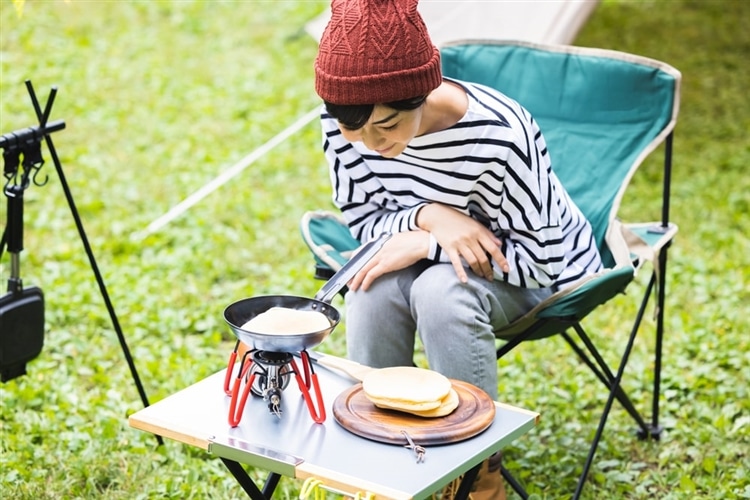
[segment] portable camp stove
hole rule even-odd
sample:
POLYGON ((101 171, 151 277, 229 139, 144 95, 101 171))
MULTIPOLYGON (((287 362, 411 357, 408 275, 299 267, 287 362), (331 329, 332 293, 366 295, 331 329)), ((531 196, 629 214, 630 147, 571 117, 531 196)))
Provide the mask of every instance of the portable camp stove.
POLYGON ((239 425, 248 396, 252 393, 265 399, 270 412, 280 419, 282 413, 281 396, 293 373, 313 420, 317 423, 323 423, 326 417, 324 404, 317 377, 306 349, 316 347, 330 334, 339 322, 341 314, 331 305, 331 301, 380 249, 391 236, 387 234, 363 245, 352 258, 337 271, 318 292, 313 299, 288 295, 268 295, 242 299, 227 306, 224 311, 224 319, 238 340, 230 356, 225 378, 224 392, 231 397, 229 424, 233 427, 239 425), (271 334, 250 331, 243 328, 249 321, 274 307, 303 311, 313 311, 324 315, 329 325, 324 328, 314 328, 310 332, 271 334), (234 384, 230 389, 239 347, 241 343, 252 348, 243 354, 234 384), (301 372, 294 357, 300 357, 303 372, 301 372), (315 395, 317 405, 316 409, 311 392, 315 395))
POLYGON ((250 393, 257 397, 262 397, 267 404, 269 412, 278 418, 282 416, 281 400, 283 391, 287 388, 293 375, 311 416, 315 423, 324 423, 326 416, 324 404, 317 377, 307 351, 303 350, 298 353, 302 368, 301 372, 293 353, 255 349, 244 352, 233 386, 231 382, 240 343, 238 339, 233 351, 230 355, 224 383, 224 391, 231 399, 228 421, 231 427, 239 426, 250 393), (316 402, 313 403, 313 392, 316 402))

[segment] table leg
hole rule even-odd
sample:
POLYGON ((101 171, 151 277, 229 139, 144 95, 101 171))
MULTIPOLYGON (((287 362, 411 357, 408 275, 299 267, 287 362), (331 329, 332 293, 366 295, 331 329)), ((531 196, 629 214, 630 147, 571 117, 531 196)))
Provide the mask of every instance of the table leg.
POLYGON ((221 458, 222 461, 248 495, 253 500, 270 500, 277 485, 280 479, 280 475, 276 473, 270 473, 265 483, 262 492, 252 480, 242 466, 237 462, 229 459, 221 458))
MULTIPOLYGON (((454 500, 466 500, 471 490, 471 488, 478 474, 481 464, 481 463, 465 473, 460 484, 454 500)), ((528 495, 525 490, 505 467, 501 465, 501 474, 506 482, 509 483, 516 493, 524 500, 528 499, 528 495)))
POLYGON ((471 491, 472 486, 476 479, 479 471, 481 467, 482 463, 481 462, 468 471, 463 477, 459 486, 459 488, 455 495, 454 500, 467 500, 471 491))

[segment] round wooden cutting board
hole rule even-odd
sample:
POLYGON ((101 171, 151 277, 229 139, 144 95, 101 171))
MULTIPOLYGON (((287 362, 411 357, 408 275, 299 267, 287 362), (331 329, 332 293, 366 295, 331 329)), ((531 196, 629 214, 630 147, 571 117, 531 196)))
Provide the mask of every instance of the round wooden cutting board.
POLYGON ((407 441, 401 431, 406 431, 418 445, 435 445, 452 443, 462 441, 477 435, 489 427, 495 416, 495 404, 486 393, 473 385, 457 380, 450 380, 459 397, 459 406, 450 414, 443 417, 427 418, 392 410, 378 408, 365 396, 361 383, 353 386, 340 394, 333 403, 333 412, 335 420, 348 431, 365 438, 384 443, 404 445, 407 441))

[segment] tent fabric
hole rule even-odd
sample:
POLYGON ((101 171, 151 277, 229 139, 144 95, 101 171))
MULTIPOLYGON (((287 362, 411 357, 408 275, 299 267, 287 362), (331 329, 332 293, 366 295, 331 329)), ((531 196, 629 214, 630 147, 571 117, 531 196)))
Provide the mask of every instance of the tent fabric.
MULTIPOLYGON (((468 38, 503 39, 513 39, 544 43, 563 44, 571 43, 590 16, 599 4, 599 0, 512 1, 446 0, 421 0, 417 7, 428 28, 433 44, 440 47, 447 42, 468 38)), ((315 40, 319 41, 330 17, 330 7, 304 27, 315 40)))

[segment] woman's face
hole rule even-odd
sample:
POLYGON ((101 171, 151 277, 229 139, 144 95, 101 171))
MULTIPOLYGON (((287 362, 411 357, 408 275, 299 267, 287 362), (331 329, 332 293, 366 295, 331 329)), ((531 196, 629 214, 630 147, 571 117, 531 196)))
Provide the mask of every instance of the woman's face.
POLYGON ((374 106, 373 112, 365 125, 361 128, 355 130, 349 129, 339 123, 339 127, 345 139, 350 142, 362 142, 369 149, 387 158, 393 158, 399 155, 406 147, 412 139, 418 135, 422 116, 422 106, 414 110, 401 111, 379 104, 374 106))

